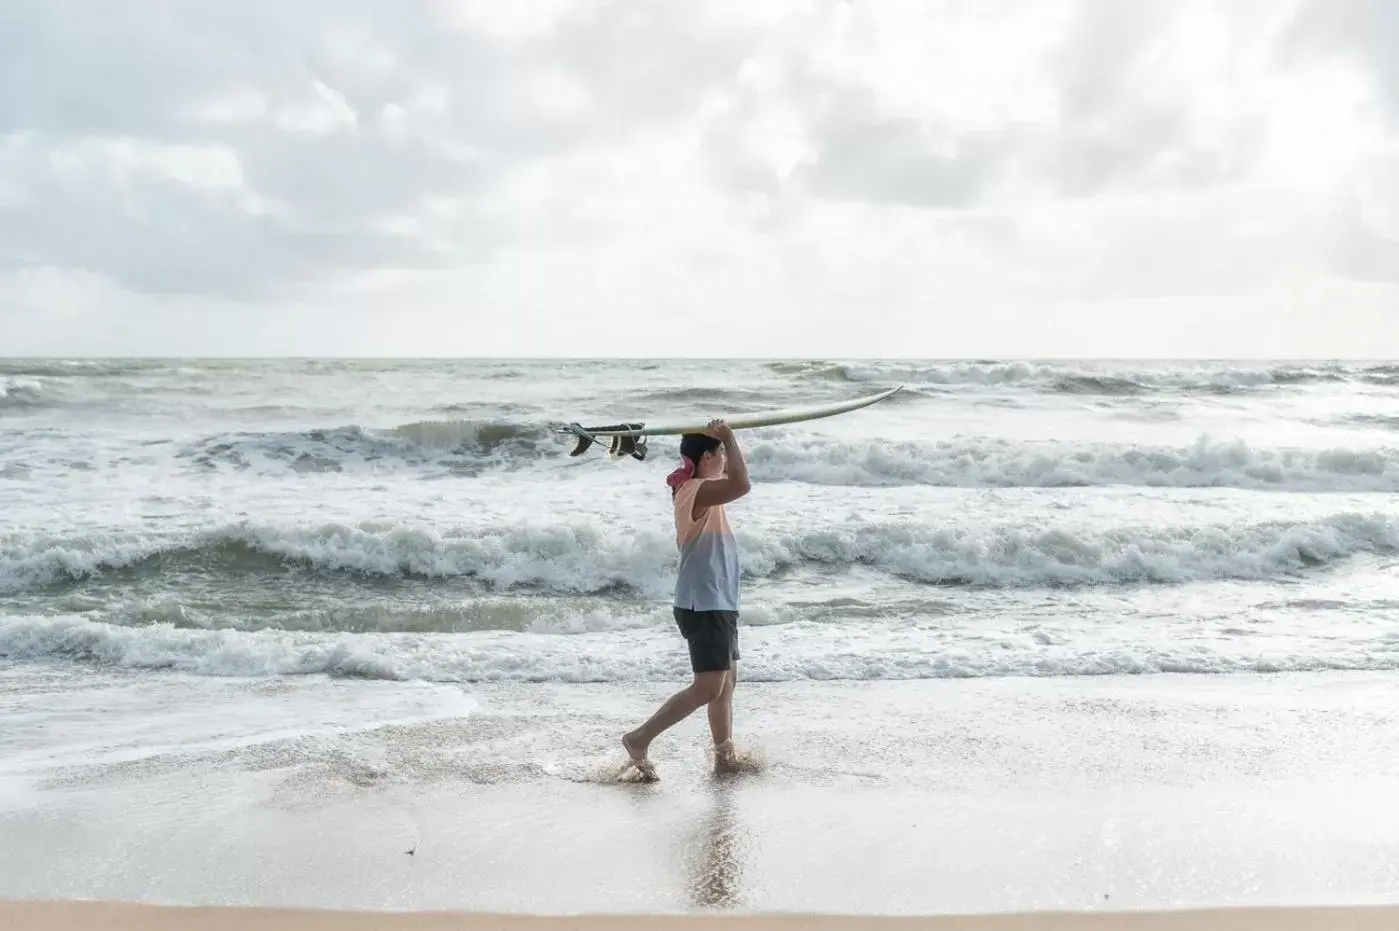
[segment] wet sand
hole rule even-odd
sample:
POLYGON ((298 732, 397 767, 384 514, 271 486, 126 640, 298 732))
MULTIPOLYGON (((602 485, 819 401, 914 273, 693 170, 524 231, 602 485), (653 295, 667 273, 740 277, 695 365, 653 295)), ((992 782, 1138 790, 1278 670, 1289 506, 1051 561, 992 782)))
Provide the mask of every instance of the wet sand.
MULTIPOLYGON (((1390 905, 1399 886, 1399 705, 1391 675, 1287 676, 911 683, 749 684, 743 696, 741 738, 756 734, 766 763, 759 774, 718 780, 705 770, 704 721, 690 720, 655 750, 661 782, 626 786, 601 778, 620 758, 617 737, 663 694, 588 686, 478 688, 481 708, 457 720, 227 747, 182 747, 100 764, 49 766, 32 753, 0 783, 0 901, 100 901, 218 907, 238 906, 553 916, 1087 914, 1202 909, 1390 905)), ((228 710, 175 682, 179 708, 228 710)), ((394 695, 396 683, 363 683, 375 702, 394 695)), ((72 760, 95 759, 91 748, 74 748, 72 760)))
POLYGON ((1084 914, 1044 913, 1005 915, 901 917, 776 915, 772 916, 509 916, 456 913, 384 913, 320 910, 213 908, 175 908, 119 903, 0 902, 0 929, 34 931, 263 931, 555 931, 641 931, 646 928, 661 931, 854 931, 861 928, 877 931, 1206 931, 1387 931, 1399 925, 1399 909, 1276 909, 1084 914))

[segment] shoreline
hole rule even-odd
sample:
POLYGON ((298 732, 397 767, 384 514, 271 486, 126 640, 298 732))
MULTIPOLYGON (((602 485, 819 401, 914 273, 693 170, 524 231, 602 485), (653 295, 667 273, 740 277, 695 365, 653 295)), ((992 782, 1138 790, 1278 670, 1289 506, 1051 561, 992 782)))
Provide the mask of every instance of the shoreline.
MULTIPOLYGON (((757 773, 717 780, 707 770, 705 721, 690 719, 654 757, 662 781, 643 785, 616 783, 617 735, 658 697, 604 686, 504 686, 478 690, 479 709, 466 716, 286 739, 262 692, 252 695, 245 742, 228 694, 179 676, 143 678, 140 704, 122 708, 140 727, 128 733, 95 709, 108 692, 66 692, 52 716, 14 719, 62 724, 71 741, 63 755, 37 745, 0 765, 0 902, 148 903, 452 915, 449 927, 476 927, 493 915, 765 916, 894 916, 1055 914, 1055 928, 1146 926, 1085 924, 1088 915, 1230 908, 1310 909, 1340 905, 1394 904, 1399 825, 1387 816, 1399 785, 1399 702, 1391 675, 1354 674, 1213 682, 1190 688, 1159 680, 887 684, 816 683, 750 690, 743 720, 762 765, 757 773), (73 706, 107 729, 111 742, 96 746, 74 724, 73 706), (204 722, 217 699, 223 713, 203 741, 171 739, 204 722)), ((339 725, 400 713, 401 686, 308 682, 273 696, 312 715, 334 707, 339 725)), ((89 918, 20 920, 10 905, 0 928, 104 926, 89 918)), ((28 709, 55 703, 52 691, 37 690, 28 709)))
POLYGON ((871 916, 774 913, 770 914, 542 915, 473 913, 457 911, 386 911, 215 906, 177 906, 115 901, 50 901, 0 901, 0 929, 43 931, 102 929, 141 931, 238 931, 254 927, 263 931, 365 931, 369 929, 400 929, 404 931, 483 931, 488 928, 521 931, 556 931, 567 928, 616 931, 647 928, 669 928, 673 931, 720 929, 727 931, 786 931, 797 928, 842 931, 858 928, 945 931, 1228 931, 1366 931, 1399 927, 1399 906, 1350 906, 1198 909, 1173 911, 1068 912, 909 916, 871 916))

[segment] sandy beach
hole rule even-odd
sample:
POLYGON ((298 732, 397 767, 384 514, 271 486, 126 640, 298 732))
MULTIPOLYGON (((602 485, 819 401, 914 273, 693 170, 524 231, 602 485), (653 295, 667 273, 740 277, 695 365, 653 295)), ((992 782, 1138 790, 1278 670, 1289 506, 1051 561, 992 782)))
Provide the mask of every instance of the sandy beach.
MULTIPOLYGON (((479 687, 476 710, 429 721, 344 730, 364 703, 380 709, 409 684, 296 681, 278 695, 290 708, 335 708, 337 729, 314 738, 281 736, 279 719, 263 718, 268 737, 228 735, 229 686, 200 677, 143 677, 143 693, 155 707, 190 709, 177 719, 137 709, 149 729, 185 734, 184 743, 138 755, 119 730, 81 731, 55 695, 9 700, 40 741, 60 717, 83 742, 68 761, 51 748, 13 755, 0 768, 0 893, 12 927, 120 927, 86 907, 13 905, 19 901, 92 900, 170 905, 529 915, 838 915, 901 916, 1057 913, 1151 913, 1206 909, 1391 905, 1399 882, 1395 712, 1392 683, 1385 673, 1237 677, 1156 677, 908 683, 749 683, 744 693, 742 734, 760 756, 759 773, 720 780, 706 772, 702 721, 688 721, 654 753, 662 781, 632 786, 611 781, 617 733, 660 694, 581 685, 479 687), (208 742, 196 740, 195 724, 210 728, 208 742)), ((1284 924, 1162 924, 1009 924, 1004 927, 1343 927, 1299 910, 1284 924)), ((336 927, 391 927, 374 916, 336 927)))
POLYGON ((1046 913, 1009 915, 900 917, 775 915, 769 916, 579 916, 553 917, 485 915, 460 913, 377 913, 325 910, 210 908, 174 908, 112 903, 19 902, 0 905, 0 929, 35 931, 177 931, 242 931, 251 927, 271 931, 484 931, 567 931, 627 931, 649 929, 660 931, 854 931, 867 928, 876 931, 1205 931, 1386 931, 1399 924, 1399 910, 1386 908, 1358 909, 1274 909, 1082 914, 1046 913))

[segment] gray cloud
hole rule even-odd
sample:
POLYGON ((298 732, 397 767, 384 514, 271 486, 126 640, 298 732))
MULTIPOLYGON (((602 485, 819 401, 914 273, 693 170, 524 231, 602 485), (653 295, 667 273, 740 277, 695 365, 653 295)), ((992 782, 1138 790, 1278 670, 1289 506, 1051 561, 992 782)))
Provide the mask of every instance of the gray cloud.
POLYGON ((1360 281, 1399 283, 1399 240, 1380 234, 1357 213, 1348 213, 1340 225, 1340 233, 1334 244, 1333 263, 1338 270, 1349 278, 1360 281))
POLYGON ((819 151, 813 163, 802 168, 798 175, 819 196, 925 207, 965 207, 974 204, 1011 157, 1017 134, 1011 130, 961 135, 948 132, 933 122, 881 115, 878 105, 869 93, 845 87, 822 95, 823 101, 810 115, 810 129, 819 151))
POLYGON ((1399 282, 1399 157, 1391 156, 1374 164, 1371 171, 1355 187, 1350 197, 1338 206, 1335 225, 1338 230, 1330 259, 1339 272, 1353 279, 1374 282, 1399 282))
POLYGON ((136 2, 119 6, 37 1, 16 6, 0 50, 5 85, 33 91, 0 97, 0 128, 25 133, 22 145, 10 147, 7 167, 29 193, 21 204, 3 207, 0 265, 57 265, 101 274, 143 292, 262 296, 341 268, 439 266, 444 258, 435 245, 379 229, 388 219, 414 213, 423 199, 468 186, 476 167, 443 154, 421 139, 394 140, 379 121, 382 107, 412 90, 402 71, 371 76, 361 64, 330 54, 324 42, 331 18, 370 26, 389 4, 312 2, 271 8, 227 3, 171 6, 136 2), (214 162, 238 177, 208 188, 196 177, 173 178, 160 165, 171 160, 214 162), (316 125, 316 111, 333 114, 336 102, 350 123, 316 125), (216 118, 211 107, 239 98, 244 112, 216 118))
POLYGON ((568 69, 598 103, 599 124, 593 129, 610 134, 627 130, 639 123, 666 122, 680 114, 693 112, 704 94, 716 86, 729 83, 758 42, 759 36, 751 30, 709 22, 703 25, 680 5, 611 1, 573 12, 547 39, 530 50, 536 62, 551 62, 568 69))
MULTIPOLYGON (((1116 187, 1203 188, 1240 178, 1251 168, 1263 142, 1265 128, 1259 118, 1241 115, 1227 125, 1202 129, 1194 122, 1200 101, 1158 77, 1164 45, 1183 14, 1178 5, 1132 0, 1083 0, 1044 62, 1041 79, 1058 105, 1052 118, 1027 123, 1008 119, 969 131, 957 128, 938 112, 892 114, 872 89, 823 75, 804 55, 789 54, 773 65, 781 76, 769 92, 800 116, 814 154, 789 179, 819 198, 949 209, 976 207, 1009 176, 1037 183, 1055 197, 1088 197, 1116 187)), ((782 185, 766 159, 743 140, 743 128, 761 112, 760 93, 746 89, 736 94, 732 112, 715 126, 708 144, 719 178, 736 190, 774 194, 782 185)), ((1262 15, 1239 4, 1247 28, 1262 15)))
POLYGON ((1242 167, 1240 146, 1247 138, 1218 139, 1216 147, 1202 148, 1192 136, 1190 120, 1194 102, 1182 93, 1167 98, 1153 92, 1152 72, 1161 65, 1155 59, 1163 36, 1169 36, 1181 12, 1180 5, 1119 0, 1083 0, 1075 24, 1053 57, 1051 83, 1058 89, 1059 117, 1053 135, 1045 141, 1045 168, 1060 192, 1072 196, 1091 195, 1119 181, 1132 183, 1149 165, 1164 174, 1164 181, 1188 188, 1216 183, 1242 167))
POLYGON ((1284 61, 1313 60, 1319 56, 1345 56, 1363 66, 1389 105, 1392 117, 1399 122, 1399 6, 1389 0, 1306 0, 1298 11, 1280 48, 1284 61))
MULTIPOLYGON (((1181 46, 1176 31, 1190 7, 1182 3, 1159 3, 1152 0, 1080 0, 1077 19, 1052 58, 1048 82, 1057 89, 1060 115, 1050 138, 1045 140, 1045 169, 1063 195, 1090 195, 1119 183, 1198 188, 1230 181, 1247 174, 1260 150, 1266 128, 1260 117, 1238 113, 1226 126, 1197 127, 1195 120, 1202 102, 1165 75, 1181 46)), ((1233 0, 1222 8, 1230 11, 1235 55, 1238 42, 1252 38, 1275 13, 1271 4, 1233 0)), ((1225 84, 1212 89, 1209 96, 1228 96, 1230 88, 1225 84)))
POLYGON ((119 6, 21 0, 9 6, 0 36, 0 83, 27 91, 0 96, 0 133, 12 134, 7 166, 28 196, 16 203, 0 198, 0 268, 51 264, 99 273, 138 291, 262 296, 344 269, 440 267, 446 260, 470 261, 506 243, 510 226, 489 201, 499 180, 520 166, 606 140, 616 143, 645 124, 683 118, 709 86, 733 71, 746 53, 734 30, 700 29, 677 7, 610 2, 568 10, 552 28, 511 40, 437 18, 429 5, 374 0, 175 4, 136 0, 119 6), (224 152, 241 179, 212 191, 191 180, 115 162, 94 139, 137 140, 135 160, 224 152), (80 150, 79 169, 58 167, 80 150))
MULTIPOLYGON (((1279 47, 1280 58, 1287 64, 1312 64, 1326 59, 1350 61, 1372 82, 1393 126, 1399 126, 1399 7, 1388 0, 1306 0, 1300 7, 1279 47)), ((1329 257, 1334 269, 1353 279, 1376 282, 1399 282, 1399 159, 1391 156, 1368 161, 1348 200, 1338 206, 1334 224, 1337 232, 1329 257)))
POLYGON ((9 267, 60 265, 105 275, 133 290, 149 293, 200 293, 255 298, 337 268, 405 264, 419 266, 441 265, 452 256, 435 255, 423 243, 360 228, 308 227, 303 221, 250 211, 238 187, 200 189, 158 172, 137 170, 127 173, 113 171, 100 153, 73 157, 80 164, 53 171, 54 152, 37 147, 33 152, 10 153, 2 164, 25 188, 25 202, 0 210, 0 258, 9 267))
MULTIPOLYGON (((1048 100, 1047 113, 982 121, 972 131, 914 93, 890 92, 892 79, 919 80, 917 52, 877 80, 879 50, 818 4, 800 14, 839 49, 824 58, 790 40, 790 21, 764 26, 710 7, 628 0, 579 0, 542 27, 506 35, 442 15, 446 4, 403 0, 214 1, 190 4, 137 0, 105 5, 75 0, 11 0, 0 15, 0 83, 18 91, 0 96, 0 271, 52 267, 103 277, 139 293, 248 298, 299 296, 355 271, 440 269, 488 262, 546 239, 585 253, 603 226, 624 246, 646 238, 658 212, 611 207, 639 190, 665 192, 665 173, 691 167, 659 166, 652 187, 610 167, 647 151, 681 163, 696 138, 712 173, 675 182, 694 203, 713 195, 694 255, 723 254, 722 223, 743 223, 780 257, 799 248, 782 238, 832 202, 927 208, 935 222, 954 224, 989 209, 1009 211, 967 249, 977 276, 1043 241, 1016 239, 1017 217, 996 195, 1030 188, 1044 203, 1115 194, 1200 192, 1248 176, 1267 134, 1247 106, 1231 109, 1230 86, 1186 86, 1169 67, 1184 47, 1175 30, 1194 7, 1148 0, 1081 0, 1059 34, 1034 35, 1027 58, 1039 69, 1025 90, 1048 100), (792 128, 789 152, 763 134, 773 119, 792 128), (745 70, 760 59, 771 80, 752 81, 745 70)), ((1306 56, 1346 55, 1368 68, 1399 114, 1399 25, 1388 0, 1306 0, 1283 43, 1283 65, 1306 56)), ((1210 287, 1265 266, 1274 246, 1258 246, 1258 265, 1171 256, 1159 244, 1189 242, 1201 215, 1181 210, 1181 229, 1153 232, 1153 219, 1127 211, 1141 235, 1087 230, 1074 248, 1115 258, 1153 289, 1193 275, 1210 287), (1094 235, 1126 244, 1115 253, 1094 235)), ((1345 273, 1393 281, 1393 240, 1373 212, 1336 225, 1345 273)), ((1229 0, 1230 43, 1238 44, 1278 16, 1272 0, 1229 0)), ((1014 17, 1007 3, 957 16, 1014 17)), ((1235 253, 1255 248, 1241 233, 1235 253)))

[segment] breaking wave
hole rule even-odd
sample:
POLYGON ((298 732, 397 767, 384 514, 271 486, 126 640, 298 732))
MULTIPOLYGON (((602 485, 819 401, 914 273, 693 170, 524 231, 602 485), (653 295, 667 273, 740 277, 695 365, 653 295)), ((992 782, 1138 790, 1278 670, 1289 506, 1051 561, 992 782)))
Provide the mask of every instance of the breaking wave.
POLYGON ((1356 414, 1345 418, 1344 422, 1364 427, 1391 429, 1399 430, 1399 415, 1356 414))
POLYGON ((1242 442, 1217 443, 1204 438, 1187 447, 1012 442, 989 439, 926 443, 909 441, 860 443, 821 437, 786 437, 750 441, 747 456, 755 479, 800 481, 828 485, 867 486, 923 485, 953 487, 1075 487, 1119 485, 1163 487, 1222 487, 1292 491, 1399 492, 1399 449, 1259 449, 1242 442))
MULTIPOLYGON (((195 675, 248 677, 320 675, 349 678, 446 682, 602 682, 677 681, 689 673, 684 648, 671 629, 626 631, 595 637, 534 636, 527 634, 334 634, 276 630, 189 630, 161 624, 130 628, 73 615, 39 616, 0 617, 0 658, 24 661, 64 660, 134 669, 167 669, 195 675)), ((1023 628, 989 638, 973 630, 913 628, 892 651, 876 629, 866 636, 845 636, 834 649, 827 632, 749 629, 744 634, 759 646, 744 658, 746 681, 841 680, 902 680, 995 677, 1036 677, 1399 669, 1399 639, 1393 635, 1339 637, 1273 642, 1254 636, 1224 635, 1206 644, 1172 637, 1168 628, 1156 631, 1156 638, 1129 640, 1094 637, 1090 633, 1023 628)))
POLYGON ((1225 393, 1260 388, 1351 381, 1387 384, 1399 381, 1399 365, 1347 365, 1339 363, 1252 365, 1222 367, 1190 366, 1180 368, 1095 366, 1017 361, 986 361, 930 363, 866 363, 810 361, 773 363, 770 368, 778 374, 801 378, 861 383, 904 383, 916 386, 960 386, 1015 387, 1069 394, 1131 395, 1163 390, 1205 393, 1225 393))
POLYGON ((12 358, 0 360, 0 375, 36 377, 61 377, 66 378, 115 376, 168 369, 172 363, 163 360, 81 359, 68 360, 58 359, 34 359, 12 358))
MULTIPOLYGON (((880 487, 911 485, 972 488, 1117 486, 1227 488, 1307 492, 1399 492, 1399 449, 1274 449, 1253 447, 1242 441, 1222 442, 1203 437, 1189 446, 1144 446, 1103 443, 1028 442, 978 438, 941 441, 856 441, 785 431, 755 431, 745 450, 756 481, 793 481, 824 485, 880 487)), ((564 458, 568 445, 543 425, 470 420, 433 420, 374 431, 357 426, 290 432, 220 434, 202 439, 178 452, 179 458, 202 470, 336 472, 414 468, 470 477, 490 470, 524 468, 564 458)))
MULTIPOLYGON (((659 599, 669 595, 675 565, 673 538, 662 529, 644 528, 628 535, 611 534, 585 525, 494 527, 445 534, 414 526, 374 524, 289 528, 240 524, 179 539, 122 534, 12 540, 0 548, 0 592, 79 582, 112 572, 237 577, 279 568, 374 577, 468 580, 488 590, 588 594, 628 591, 659 599)), ((1282 578, 1333 567, 1356 555, 1399 553, 1399 517, 1345 513, 1306 522, 1175 528, 1144 526, 1076 531, 1009 525, 947 530, 916 522, 848 522, 817 531, 791 534, 741 534, 743 572, 750 578, 770 577, 803 567, 839 570, 859 566, 920 584, 993 587, 1109 585, 1282 578)))
POLYGON ((0 378, 0 411, 30 409, 48 405, 55 401, 51 391, 45 392, 44 386, 38 379, 23 377, 0 378))
POLYGON ((237 470, 285 466, 301 472, 341 472, 348 468, 381 465, 443 466, 455 474, 469 474, 521 460, 536 460, 558 446, 546 427, 487 421, 445 419, 409 423, 375 431, 355 425, 295 432, 229 433, 206 437, 184 450, 179 457, 207 469, 230 467, 237 470))

